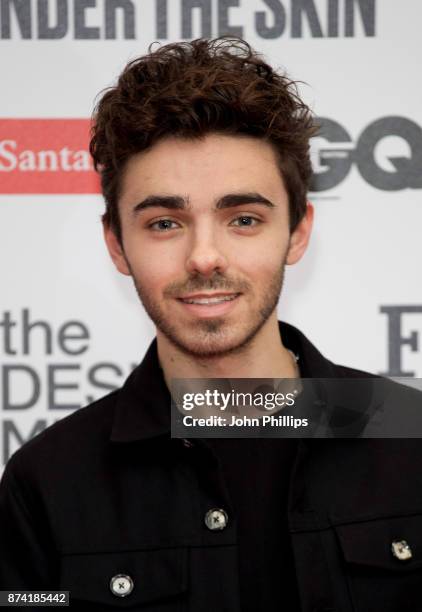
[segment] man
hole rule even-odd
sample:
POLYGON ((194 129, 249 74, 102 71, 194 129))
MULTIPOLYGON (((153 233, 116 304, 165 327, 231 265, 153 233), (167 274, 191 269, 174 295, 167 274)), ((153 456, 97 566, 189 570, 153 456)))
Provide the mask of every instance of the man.
POLYGON ((118 271, 132 277, 143 306, 157 327, 157 336, 141 363, 122 388, 58 423, 29 442, 9 460, 0 490, 0 589, 70 590, 72 607, 92 610, 219 611, 385 612, 418 610, 421 604, 419 581, 422 564, 422 485, 421 454, 417 440, 178 439, 170 437, 170 382, 176 378, 362 378, 370 375, 332 364, 294 327, 277 321, 276 312, 285 266, 296 263, 305 252, 311 233, 313 210, 306 198, 310 177, 309 138, 316 132, 310 111, 300 99, 293 83, 272 69, 242 41, 225 38, 167 45, 128 64, 117 84, 103 95, 95 112, 91 152, 100 175, 107 208, 103 220, 106 244, 118 271))

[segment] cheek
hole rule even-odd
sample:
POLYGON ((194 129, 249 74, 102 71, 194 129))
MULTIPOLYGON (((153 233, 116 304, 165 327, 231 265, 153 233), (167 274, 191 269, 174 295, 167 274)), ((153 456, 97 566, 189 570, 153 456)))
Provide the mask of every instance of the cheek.
POLYGON ((251 248, 250 245, 240 252, 235 253, 231 261, 232 265, 246 276, 252 277, 258 282, 268 276, 270 276, 280 269, 282 261, 284 261, 287 247, 281 240, 273 241, 269 240, 259 245, 255 245, 255 248, 251 248))
POLYGON ((179 279, 181 275, 181 268, 176 256, 168 250, 163 252, 158 255, 150 252, 145 252, 139 251, 135 257, 134 253, 130 259, 131 266, 138 283, 152 292, 158 292, 176 279, 179 279))

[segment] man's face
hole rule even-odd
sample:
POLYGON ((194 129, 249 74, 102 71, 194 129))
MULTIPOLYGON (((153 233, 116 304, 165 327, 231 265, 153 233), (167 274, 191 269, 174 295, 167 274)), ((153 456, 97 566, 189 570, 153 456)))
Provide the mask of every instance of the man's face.
POLYGON ((119 246, 111 230, 105 229, 106 240, 113 259, 121 272, 132 276, 139 296, 148 314, 157 327, 157 335, 163 334, 165 338, 184 352, 199 357, 223 356, 243 349, 270 320, 276 321, 276 308, 282 284, 284 263, 292 263, 300 257, 305 247, 298 253, 297 243, 303 238, 299 228, 296 241, 289 234, 288 199, 272 148, 268 143, 254 138, 211 134, 201 140, 188 140, 171 137, 158 142, 149 151, 133 156, 128 162, 123 179, 119 207, 123 240, 123 251, 119 246))

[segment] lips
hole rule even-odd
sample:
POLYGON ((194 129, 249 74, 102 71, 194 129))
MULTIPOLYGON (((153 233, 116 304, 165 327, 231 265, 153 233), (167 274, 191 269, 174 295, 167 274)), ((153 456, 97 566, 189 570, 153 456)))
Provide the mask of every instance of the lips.
POLYGON ((204 292, 177 297, 177 301, 185 314, 196 319, 213 319, 227 316, 238 308, 238 304, 243 294, 241 293, 215 292, 204 292))
POLYGON ((208 305, 215 305, 220 304, 226 302, 232 301, 241 294, 238 293, 234 293, 230 294, 214 294, 210 295, 200 294, 178 298, 182 302, 187 304, 208 305))

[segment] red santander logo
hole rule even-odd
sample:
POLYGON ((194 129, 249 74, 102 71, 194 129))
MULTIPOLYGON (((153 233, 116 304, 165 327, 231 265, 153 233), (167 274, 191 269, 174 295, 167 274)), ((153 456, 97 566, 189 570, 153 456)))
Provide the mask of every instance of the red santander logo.
POLYGON ((99 178, 94 171, 88 149, 90 120, 73 118, 67 119, 0 119, 0 194, 91 194, 100 192, 99 178))

